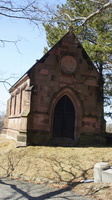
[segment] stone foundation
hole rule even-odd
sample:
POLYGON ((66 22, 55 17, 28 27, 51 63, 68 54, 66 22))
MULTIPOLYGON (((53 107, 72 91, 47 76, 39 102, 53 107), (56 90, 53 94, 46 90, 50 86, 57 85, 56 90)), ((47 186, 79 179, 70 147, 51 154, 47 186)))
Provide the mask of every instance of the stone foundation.
POLYGON ((98 134, 94 133, 96 134, 92 133, 93 134, 89 133, 91 134, 85 133, 81 133, 80 140, 79 144, 83 146, 83 145, 86 146, 105 146, 107 144, 107 140, 105 134, 98 134))

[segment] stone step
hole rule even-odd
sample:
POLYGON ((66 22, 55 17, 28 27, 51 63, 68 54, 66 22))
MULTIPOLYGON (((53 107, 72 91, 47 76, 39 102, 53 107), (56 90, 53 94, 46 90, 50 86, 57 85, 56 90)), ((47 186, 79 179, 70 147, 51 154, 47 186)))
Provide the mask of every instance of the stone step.
POLYGON ((66 138, 61 139, 59 138, 56 138, 52 139, 52 144, 59 146, 67 146, 72 147, 76 145, 76 142, 74 140, 66 138))

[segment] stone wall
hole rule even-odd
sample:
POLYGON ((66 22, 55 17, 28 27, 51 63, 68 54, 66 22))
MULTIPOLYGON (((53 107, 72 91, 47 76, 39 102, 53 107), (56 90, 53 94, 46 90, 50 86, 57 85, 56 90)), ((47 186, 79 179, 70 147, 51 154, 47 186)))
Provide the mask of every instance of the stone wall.
POLYGON ((19 80, 10 90, 11 96, 10 100, 8 102, 8 108, 7 115, 5 119, 5 124, 4 131, 8 135, 12 137, 17 138, 18 144, 36 144, 52 144, 77 145, 79 142, 83 144, 89 143, 95 141, 96 136, 100 137, 102 133, 105 133, 105 123, 103 117, 103 111, 102 98, 99 99, 99 95, 101 91, 99 84, 100 77, 96 69, 93 65, 83 48, 74 35, 70 31, 44 56, 19 80), (74 133, 74 139, 67 138, 53 138, 53 125, 54 109, 58 102, 64 95, 68 96, 72 103, 74 107, 75 112, 74 133), (65 70, 62 67, 62 62, 66 56, 68 58, 67 63, 64 63, 65 70))
POLYGON ((72 34, 68 34, 52 49, 34 66, 30 73, 31 81, 31 85, 34 85, 34 90, 32 94, 31 115, 30 120, 31 127, 29 124, 29 135, 31 143, 35 144, 40 143, 48 143, 48 141, 52 141, 53 137, 53 114, 55 106, 58 101, 63 95, 68 95, 74 105, 76 113, 75 128, 74 137, 75 135, 74 145, 78 143, 79 139, 82 143, 85 137, 85 143, 91 140, 93 144, 95 138, 95 134, 104 133, 106 128, 101 127, 101 121, 103 117, 102 108, 102 102, 98 100, 97 91, 99 86, 98 83, 99 79, 99 75, 95 68, 91 62, 81 46, 76 39, 72 34), (62 58, 67 55, 73 56, 76 60, 77 65, 74 73, 70 74, 65 73, 61 68, 60 63, 62 58))
MULTIPOLYGON (((28 76, 25 76, 14 88, 10 90, 11 96, 7 103, 7 114, 4 121, 4 128, 2 132, 2 134, 7 134, 5 135, 9 138, 12 138, 16 140, 17 140, 17 138, 20 134, 21 133, 25 133, 24 139, 25 137, 26 139, 27 125, 27 117, 29 113, 30 109, 30 103, 31 91, 28 91, 30 83, 28 76)), ((26 140, 25 138, 24 140, 26 140)))

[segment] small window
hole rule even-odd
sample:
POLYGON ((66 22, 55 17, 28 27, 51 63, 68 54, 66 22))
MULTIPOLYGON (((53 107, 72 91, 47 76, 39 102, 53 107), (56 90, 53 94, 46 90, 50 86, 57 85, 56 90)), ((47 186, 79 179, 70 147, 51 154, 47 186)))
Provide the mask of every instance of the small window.
POLYGON ((22 90, 20 93, 20 108, 19 113, 23 112, 22 111, 22 90))
POLYGON ((12 98, 11 96, 10 103, 10 109, 9 113, 11 116, 12 104, 12 98))
POLYGON ((16 97, 15 95, 14 102, 14 116, 16 113, 16 97))

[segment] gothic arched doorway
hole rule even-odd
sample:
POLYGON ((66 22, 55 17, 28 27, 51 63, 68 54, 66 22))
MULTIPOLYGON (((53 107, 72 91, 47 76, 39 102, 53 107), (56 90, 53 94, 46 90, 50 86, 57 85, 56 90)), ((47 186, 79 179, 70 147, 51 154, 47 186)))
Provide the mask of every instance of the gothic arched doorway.
POLYGON ((64 95, 57 103, 54 110, 53 127, 53 137, 56 138, 67 138, 74 139, 74 132, 75 116, 75 110, 72 102, 68 96, 66 95, 64 95))

